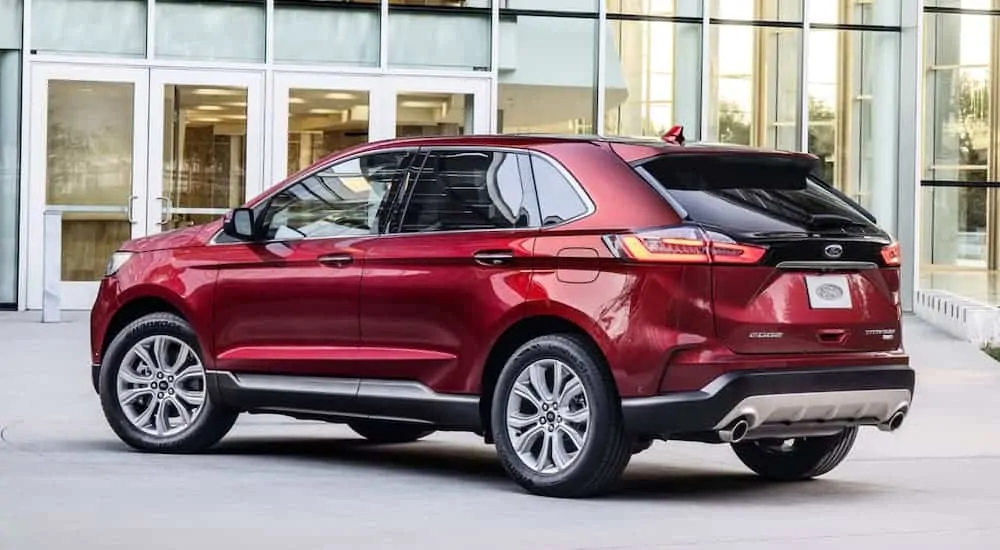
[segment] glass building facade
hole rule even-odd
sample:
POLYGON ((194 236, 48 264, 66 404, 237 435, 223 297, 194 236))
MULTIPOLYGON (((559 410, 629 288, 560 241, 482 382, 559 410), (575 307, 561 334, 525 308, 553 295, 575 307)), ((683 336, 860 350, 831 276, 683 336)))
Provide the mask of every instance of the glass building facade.
POLYGON ((986 281, 998 268, 999 248, 994 133, 1000 132, 988 106, 1000 91, 989 75, 999 51, 1000 0, 470 0, 0 0, 0 304, 31 309, 41 307, 45 211, 62 213, 61 286, 64 307, 88 307, 108 254, 123 240, 209 220, 322 156, 359 142, 413 135, 528 132, 656 136, 682 123, 688 139, 807 151, 820 157, 826 179, 867 207, 905 246, 904 307, 909 307, 915 286, 986 281))

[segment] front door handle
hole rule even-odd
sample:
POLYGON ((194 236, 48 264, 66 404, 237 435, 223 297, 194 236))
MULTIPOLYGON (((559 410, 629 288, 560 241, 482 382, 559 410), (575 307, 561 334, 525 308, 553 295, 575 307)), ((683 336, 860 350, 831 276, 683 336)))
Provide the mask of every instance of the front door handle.
POLYGON ((483 265, 494 266, 504 265, 513 261, 514 257, 513 252, 509 251, 482 251, 474 254, 474 258, 476 262, 483 265))
POLYGON ((353 262, 353 256, 349 254, 330 254, 318 258, 319 263, 327 266, 336 267, 343 267, 353 262))

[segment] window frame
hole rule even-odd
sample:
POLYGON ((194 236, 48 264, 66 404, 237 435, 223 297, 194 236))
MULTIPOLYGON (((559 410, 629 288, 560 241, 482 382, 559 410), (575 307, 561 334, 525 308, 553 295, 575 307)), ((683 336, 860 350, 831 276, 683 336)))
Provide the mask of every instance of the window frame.
POLYGON ((444 146, 422 146, 415 161, 410 164, 407 174, 402 185, 396 186, 397 191, 393 197, 393 203, 384 235, 401 236, 420 236, 466 234, 470 233, 536 231, 540 229, 540 210, 531 167, 530 157, 533 151, 527 149, 470 145, 448 145, 444 146), (439 231, 415 232, 404 232, 400 230, 402 225, 404 215, 412 197, 414 188, 420 181, 420 174, 432 154, 444 152, 495 153, 516 154, 518 173, 522 189, 522 206, 528 208, 530 224, 525 227, 499 228, 457 229, 439 231))

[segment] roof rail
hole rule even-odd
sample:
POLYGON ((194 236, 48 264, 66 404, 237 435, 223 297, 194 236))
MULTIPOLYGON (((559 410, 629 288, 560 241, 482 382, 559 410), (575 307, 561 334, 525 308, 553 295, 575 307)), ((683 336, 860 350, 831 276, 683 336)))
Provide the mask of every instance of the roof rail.
POLYGON ((681 125, 673 125, 661 138, 664 142, 683 146, 686 140, 683 133, 684 127, 681 125))

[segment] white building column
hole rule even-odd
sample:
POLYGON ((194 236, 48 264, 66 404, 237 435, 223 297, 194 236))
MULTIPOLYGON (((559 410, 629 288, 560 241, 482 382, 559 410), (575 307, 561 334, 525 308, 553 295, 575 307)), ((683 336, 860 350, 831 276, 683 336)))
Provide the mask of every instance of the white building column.
POLYGON ((898 125, 898 154, 896 235, 902 247, 903 267, 901 273, 901 298, 903 311, 913 311, 920 266, 919 252, 920 248, 920 196, 921 162, 922 108, 923 86, 922 78, 923 24, 923 0, 902 1, 900 48, 898 125))

